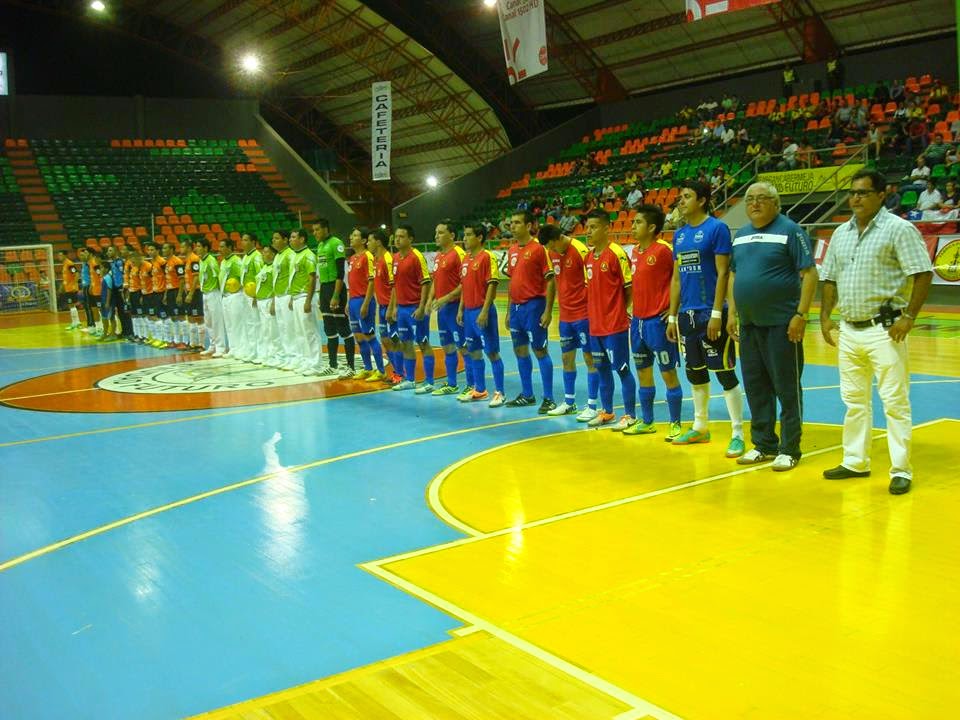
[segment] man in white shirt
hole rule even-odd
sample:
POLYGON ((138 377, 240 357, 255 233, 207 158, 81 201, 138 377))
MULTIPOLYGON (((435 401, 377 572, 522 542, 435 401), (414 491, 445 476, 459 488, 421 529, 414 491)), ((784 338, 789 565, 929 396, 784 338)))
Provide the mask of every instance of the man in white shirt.
POLYGON ((603 187, 602 192, 602 197, 604 201, 610 201, 615 200, 617 196, 615 188, 610 182, 603 187))
POLYGON ((797 164, 796 156, 799 149, 799 145, 787 137, 784 141, 782 151, 782 159, 777 167, 782 170, 784 169, 791 170, 796 168, 797 164))
POLYGON ((935 181, 931 179, 927 179, 926 184, 926 189, 919 194, 916 209, 922 211, 929 211, 938 210, 943 202, 943 198, 936 186, 935 181))
POLYGON ((631 209, 637 208, 643 202, 643 193, 639 187, 635 187, 627 196, 626 201, 627 207, 631 209))
POLYGON ((920 192, 924 189, 927 181, 931 174, 930 168, 926 164, 925 157, 921 156, 916 159, 916 166, 911 172, 908 179, 910 184, 902 186, 901 190, 913 190, 920 192))

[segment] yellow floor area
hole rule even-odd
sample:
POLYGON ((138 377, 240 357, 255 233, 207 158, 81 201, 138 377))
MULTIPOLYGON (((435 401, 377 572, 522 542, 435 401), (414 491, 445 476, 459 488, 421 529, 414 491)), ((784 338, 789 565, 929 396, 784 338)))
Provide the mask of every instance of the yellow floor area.
POLYGON ((615 450, 628 439, 597 432, 588 442, 596 457, 612 458, 607 468, 587 472, 582 460, 563 454, 552 467, 524 464, 524 442, 476 460, 487 473, 495 466, 506 478, 471 473, 447 478, 441 493, 447 510, 485 530, 514 526, 519 519, 546 518, 543 522, 375 563, 376 574, 466 620, 490 627, 683 718, 947 718, 960 706, 960 688, 953 677, 960 662, 960 604, 955 581, 960 565, 956 535, 960 499, 946 439, 958 436, 960 421, 940 421, 914 431, 914 462, 925 471, 915 482, 922 491, 899 497, 888 495, 885 439, 875 440, 873 477, 841 482, 823 481, 820 471, 839 462, 839 428, 810 428, 806 447, 818 442, 826 452, 804 459, 795 471, 779 474, 766 469, 742 473, 629 502, 607 502, 633 489, 635 494, 699 479, 738 467, 720 457, 721 444, 692 448, 687 469, 660 478, 654 455, 681 450, 661 447, 614 464, 615 450), (579 510, 552 521, 550 515, 579 510), (607 503, 591 511, 587 503, 607 503))

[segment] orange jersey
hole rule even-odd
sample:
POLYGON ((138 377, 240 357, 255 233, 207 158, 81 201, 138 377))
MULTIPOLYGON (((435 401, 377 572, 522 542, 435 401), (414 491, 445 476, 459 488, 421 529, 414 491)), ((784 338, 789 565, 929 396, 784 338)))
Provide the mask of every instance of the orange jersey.
POLYGON ((421 298, 421 286, 430 282, 431 280, 425 259, 420 251, 412 248, 405 257, 398 253, 393 256, 394 270, 394 279, 398 305, 419 305, 421 298))
POLYGON ((551 251, 550 255, 556 279, 560 313, 560 322, 573 322, 587 318, 587 288, 584 259, 588 251, 587 247, 578 240, 572 239, 562 255, 551 251))
MULTIPOLYGON (((124 289, 132 290, 131 286, 131 282, 133 278, 132 267, 133 269, 133 262, 129 259, 124 261, 123 268, 123 285, 124 289)), ((137 286, 136 290, 139 290, 139 278, 137 278, 137 286)))
POLYGON ((166 259, 165 268, 166 289, 179 289, 184 272, 184 261, 176 255, 166 259))
POLYGON ((97 296, 101 295, 102 283, 102 278, 100 265, 96 260, 92 259, 88 261, 90 273, 90 278, 91 282, 90 291, 92 295, 97 296))
POLYGON ((672 249, 669 244, 657 240, 644 251, 635 246, 632 252, 633 281, 632 290, 633 315, 638 318, 645 319, 659 315, 670 307, 670 290, 674 267, 672 249))
POLYGON ((154 292, 153 279, 153 265, 151 261, 145 258, 144 258, 138 270, 139 280, 140 280, 141 292, 144 294, 151 294, 154 292))
POLYGON ((152 261, 152 283, 153 291, 161 293, 165 291, 166 287, 165 268, 166 262, 164 258, 157 256, 152 261))
POLYGON ((461 266, 465 253, 460 246, 454 245, 448 252, 438 252, 435 258, 435 266, 433 279, 435 292, 435 297, 439 298, 448 294, 461 284, 461 266))
POLYGON ((76 263, 66 257, 63 263, 61 272, 63 291, 70 293, 75 293, 78 291, 79 269, 76 263))
POLYGON ((630 262, 622 248, 617 243, 611 243, 598 254, 594 251, 588 252, 586 263, 588 283, 588 305, 589 327, 591 336, 608 336, 629 330, 630 320, 627 313, 625 291, 630 287, 632 278, 630 262))
POLYGON ((200 265, 200 257, 191 251, 184 260, 183 271, 184 288, 188 290, 195 287, 196 279, 199 273, 200 265))
POLYGON ((508 250, 508 260, 506 273, 510 278, 510 302, 517 304, 521 304, 538 297, 545 297, 547 280, 553 276, 554 272, 544 247, 536 240, 532 238, 522 247, 515 243, 508 250))
POLYGON ((384 307, 388 306, 394 284, 393 267, 393 258, 390 252, 384 252, 382 256, 377 259, 375 273, 375 296, 378 304, 384 307))

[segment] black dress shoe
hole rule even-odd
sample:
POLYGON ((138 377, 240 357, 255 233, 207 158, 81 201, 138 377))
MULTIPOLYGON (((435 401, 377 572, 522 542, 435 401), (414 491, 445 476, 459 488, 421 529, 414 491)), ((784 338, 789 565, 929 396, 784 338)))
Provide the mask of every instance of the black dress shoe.
POLYGON ((835 467, 823 471, 823 477, 831 480, 835 480, 866 477, 870 476, 870 471, 853 471, 841 464, 835 467))
POLYGON ((900 475, 892 477, 889 487, 890 494, 898 495, 909 492, 911 485, 911 479, 904 476, 898 476, 900 475))

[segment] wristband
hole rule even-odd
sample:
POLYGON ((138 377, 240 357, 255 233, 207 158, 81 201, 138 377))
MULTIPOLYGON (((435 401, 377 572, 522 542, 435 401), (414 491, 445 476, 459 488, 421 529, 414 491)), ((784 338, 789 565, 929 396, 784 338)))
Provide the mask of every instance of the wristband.
POLYGON ((668 316, 667 320, 668 324, 676 324, 677 320, 677 316, 673 315, 668 315, 668 316))
POLYGON ((902 315, 911 320, 915 320, 916 316, 910 314, 903 310, 902 315))
POLYGON ((711 310, 711 319, 721 319, 722 317, 722 312, 721 310, 717 310, 713 309, 715 310, 711 310))

